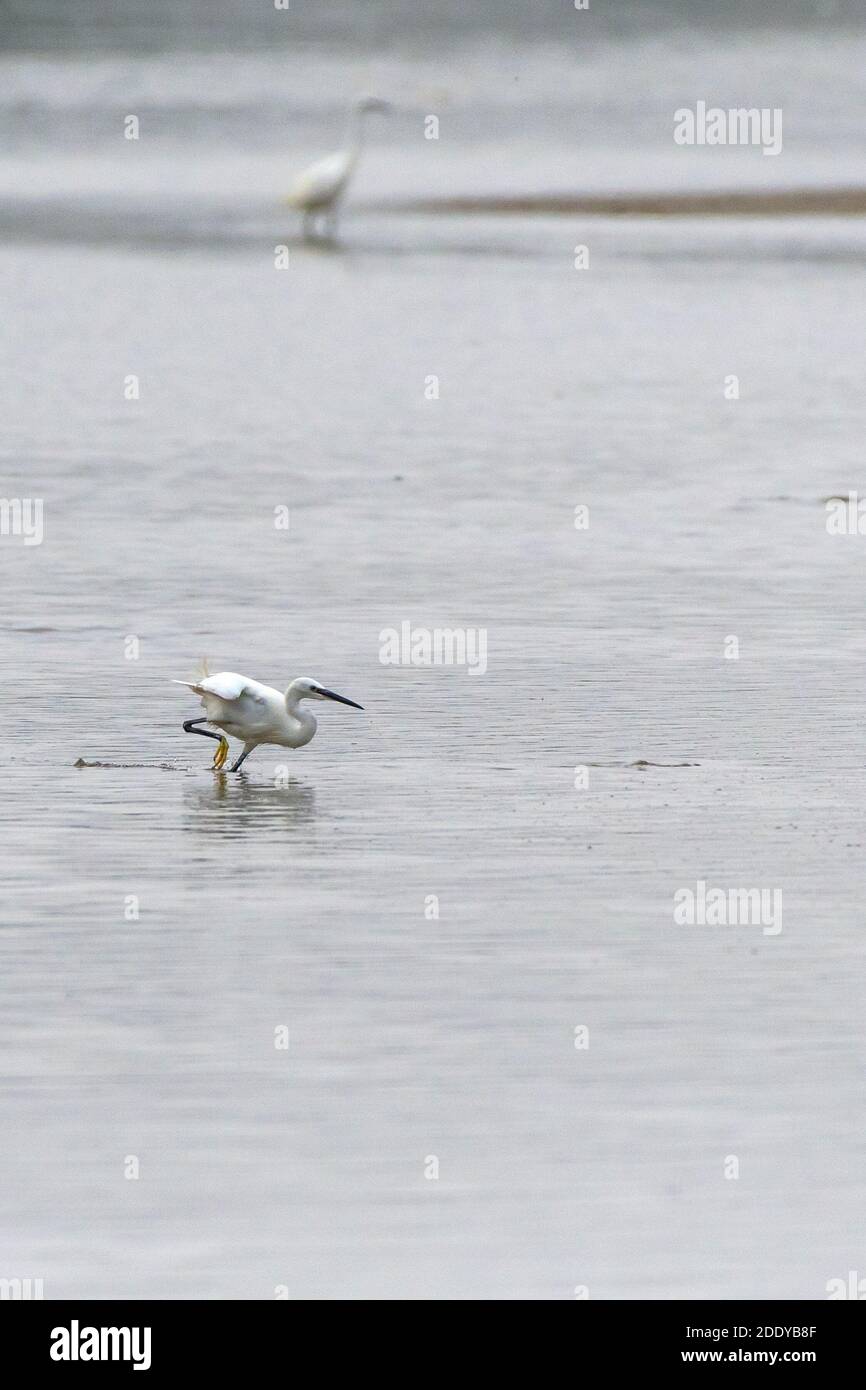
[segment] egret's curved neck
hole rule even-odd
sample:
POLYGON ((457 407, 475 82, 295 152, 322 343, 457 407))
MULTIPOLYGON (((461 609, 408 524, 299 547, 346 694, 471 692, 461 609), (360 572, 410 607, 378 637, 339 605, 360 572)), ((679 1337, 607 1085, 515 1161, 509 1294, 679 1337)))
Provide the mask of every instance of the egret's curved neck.
POLYGON ((285 690, 285 701, 287 712, 293 717, 300 720, 302 722, 306 719, 311 717, 310 712, 301 708, 300 702, 305 696, 306 692, 295 688, 294 683, 285 690))
POLYGON ((364 132, 364 110, 358 107, 353 107, 349 115, 347 129, 347 143, 356 155, 360 154, 364 132))
POLYGON ((317 722, 314 716, 310 710, 302 708, 300 702, 305 696, 307 692, 295 689, 291 684, 285 692, 286 713, 290 728, 290 742, 292 747, 299 747, 309 742, 316 732, 317 722))

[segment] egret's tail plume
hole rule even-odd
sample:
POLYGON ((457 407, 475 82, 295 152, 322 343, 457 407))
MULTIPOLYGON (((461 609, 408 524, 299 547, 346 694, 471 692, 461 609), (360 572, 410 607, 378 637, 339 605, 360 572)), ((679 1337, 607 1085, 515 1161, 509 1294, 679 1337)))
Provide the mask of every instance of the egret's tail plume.
POLYGON ((196 693, 203 694, 199 684, 210 675, 207 657, 202 657, 199 662, 197 668, 197 676, 191 681, 184 681, 173 679, 172 683, 180 684, 196 693))

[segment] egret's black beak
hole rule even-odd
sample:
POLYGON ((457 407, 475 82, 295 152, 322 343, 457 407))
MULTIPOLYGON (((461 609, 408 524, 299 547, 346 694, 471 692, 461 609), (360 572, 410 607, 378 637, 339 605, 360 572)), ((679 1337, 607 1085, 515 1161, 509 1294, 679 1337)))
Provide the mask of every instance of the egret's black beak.
POLYGON ((340 696, 334 692, 320 686, 319 693, 329 699, 363 711, 363 706, 345 697, 340 696))

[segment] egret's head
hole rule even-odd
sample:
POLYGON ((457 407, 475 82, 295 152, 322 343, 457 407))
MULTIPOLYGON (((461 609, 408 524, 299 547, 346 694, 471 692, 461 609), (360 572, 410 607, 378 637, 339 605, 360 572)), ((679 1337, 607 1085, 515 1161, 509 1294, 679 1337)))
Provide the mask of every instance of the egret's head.
POLYGON ((393 109, 391 103, 383 99, 371 96, 360 98, 356 104, 356 109, 359 114, 375 113, 384 114, 390 113, 393 109))
POLYGON ((311 678, 301 677, 293 681, 289 689, 297 700, 307 698, 319 700, 330 700, 350 706, 357 709, 363 709, 363 707, 355 702, 334 692, 311 678))

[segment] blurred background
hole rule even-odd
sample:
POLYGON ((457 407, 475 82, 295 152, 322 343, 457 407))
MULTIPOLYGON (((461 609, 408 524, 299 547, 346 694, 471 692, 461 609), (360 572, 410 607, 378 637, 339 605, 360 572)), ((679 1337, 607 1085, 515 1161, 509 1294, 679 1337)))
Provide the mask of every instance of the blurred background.
POLYGON ((4 134, 0 178, 6 217, 23 199, 34 221, 44 200, 56 203, 38 226, 55 237, 73 229, 95 202, 133 208, 150 224, 161 204, 180 199, 201 234, 248 234, 274 225, 274 204, 299 166, 339 143, 349 101, 370 92, 387 97, 397 108, 391 120, 377 123, 355 200, 450 194, 622 192, 860 184, 863 180, 866 140, 862 120, 864 43, 862 7, 853 0, 771 0, 757 7, 741 0, 598 4, 579 12, 569 0, 415 4, 412 0, 292 4, 278 11, 269 0, 156 0, 102 0, 69 6, 1 0, 0 116, 4 134), (672 143, 672 111, 699 98, 729 106, 783 107, 786 157, 764 158, 758 150, 716 148, 699 156, 672 143), (141 120, 140 142, 122 140, 122 117, 131 112, 141 120), (432 113, 440 119, 439 141, 423 139, 423 117, 432 113), (201 223, 219 203, 217 223, 201 223))

